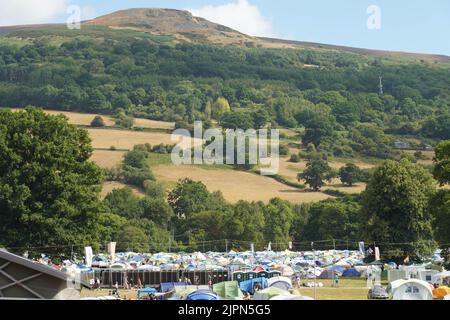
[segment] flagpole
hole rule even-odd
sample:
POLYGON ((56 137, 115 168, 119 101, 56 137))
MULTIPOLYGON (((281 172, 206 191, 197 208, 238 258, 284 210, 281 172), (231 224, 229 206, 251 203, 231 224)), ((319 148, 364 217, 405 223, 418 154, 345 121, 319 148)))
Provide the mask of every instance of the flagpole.
POLYGON ((316 256, 314 248, 314 242, 311 242, 311 246, 313 251, 314 271, 314 300, 316 300, 316 256))

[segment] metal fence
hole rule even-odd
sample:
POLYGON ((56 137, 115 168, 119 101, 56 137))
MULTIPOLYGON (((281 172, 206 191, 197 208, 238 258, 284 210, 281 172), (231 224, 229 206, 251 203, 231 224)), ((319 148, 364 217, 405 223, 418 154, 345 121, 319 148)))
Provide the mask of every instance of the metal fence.
POLYGON ((100 288, 113 288, 117 282, 119 288, 124 288, 126 283, 132 287, 140 286, 145 287, 157 287, 162 283, 175 283, 181 280, 189 279, 192 284, 197 285, 208 285, 211 280, 212 284, 230 280, 231 280, 231 273, 227 270, 164 270, 160 271, 140 270, 128 270, 106 269, 97 269, 91 272, 82 273, 82 279, 88 283, 95 279, 100 279, 100 288))

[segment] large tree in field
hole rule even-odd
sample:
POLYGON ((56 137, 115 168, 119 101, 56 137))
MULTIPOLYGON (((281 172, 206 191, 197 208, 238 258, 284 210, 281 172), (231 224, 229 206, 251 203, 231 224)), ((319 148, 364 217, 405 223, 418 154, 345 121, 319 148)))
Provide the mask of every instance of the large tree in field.
POLYGON ((429 172, 405 159, 401 161, 386 161, 376 170, 363 195, 362 224, 365 239, 381 243, 381 250, 390 251, 393 256, 405 254, 415 256, 429 254, 436 247, 433 238, 429 201, 435 191, 435 182, 429 172), (388 243, 397 243, 392 245, 388 243))
POLYGON ((97 240, 100 215, 102 207, 98 197, 102 182, 101 169, 89 160, 92 153, 91 142, 87 132, 69 124, 64 116, 50 116, 35 108, 27 108, 26 111, 16 112, 5 110, 0 112, 0 243, 8 247, 61 246, 60 253, 69 245, 91 244, 97 240))
POLYGON ((326 181, 330 181, 332 179, 336 176, 336 172, 328 165, 327 161, 323 160, 313 160, 308 162, 304 171, 298 174, 298 181, 304 180, 308 186, 309 185, 311 189, 317 191, 326 184, 326 181))

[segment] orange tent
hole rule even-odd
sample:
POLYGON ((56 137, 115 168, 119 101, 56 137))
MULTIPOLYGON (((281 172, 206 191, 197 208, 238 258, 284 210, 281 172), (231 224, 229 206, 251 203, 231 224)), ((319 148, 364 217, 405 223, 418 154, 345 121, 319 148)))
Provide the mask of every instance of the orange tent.
POLYGON ((442 287, 437 288, 433 290, 433 298, 439 299, 443 299, 445 296, 450 294, 450 288, 442 286, 442 287))

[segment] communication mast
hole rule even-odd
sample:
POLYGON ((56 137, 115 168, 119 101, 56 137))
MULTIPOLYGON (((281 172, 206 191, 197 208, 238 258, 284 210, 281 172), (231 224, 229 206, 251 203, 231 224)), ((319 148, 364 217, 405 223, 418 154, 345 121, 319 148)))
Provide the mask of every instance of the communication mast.
POLYGON ((379 94, 382 95, 383 95, 384 91, 383 93, 383 78, 380 74, 379 79, 379 84, 378 86, 379 90, 379 94))

